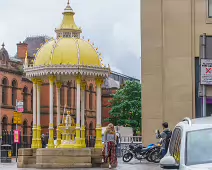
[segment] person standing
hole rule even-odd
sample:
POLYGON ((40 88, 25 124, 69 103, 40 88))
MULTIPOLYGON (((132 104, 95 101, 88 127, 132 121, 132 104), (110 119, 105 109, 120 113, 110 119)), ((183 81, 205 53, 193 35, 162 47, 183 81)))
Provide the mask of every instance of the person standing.
POLYGON ((116 167, 117 167, 117 163, 116 146, 116 135, 115 131, 114 126, 111 122, 107 127, 104 135, 104 147, 103 152, 104 162, 109 164, 109 168, 116 167))
POLYGON ((42 148, 45 148, 46 146, 45 137, 43 133, 41 137, 42 143, 42 148))
POLYGON ((162 123, 163 131, 161 134, 158 129, 156 133, 156 138, 159 139, 161 138, 162 140, 162 157, 164 157, 166 155, 170 141, 172 135, 172 131, 168 128, 168 124, 169 123, 166 122, 162 123))

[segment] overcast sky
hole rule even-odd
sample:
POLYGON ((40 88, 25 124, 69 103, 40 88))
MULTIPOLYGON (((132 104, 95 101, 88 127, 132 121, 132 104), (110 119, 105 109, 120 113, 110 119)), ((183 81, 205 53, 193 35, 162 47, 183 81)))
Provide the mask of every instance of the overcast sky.
MULTIPOLYGON (((141 62, 140 58, 141 54, 140 35, 140 0, 70 0, 70 3, 75 13, 75 21, 78 26, 81 26, 83 31, 82 36, 92 41, 102 54, 102 57, 105 64, 110 64, 113 70, 140 79, 141 75, 141 62)), ((0 43, 4 42, 6 46, 4 47, 9 51, 10 56, 14 56, 17 50, 16 43, 23 40, 28 36, 32 36, 44 34, 53 37, 56 35, 54 29, 59 26, 62 20, 62 13, 67 3, 67 0, 0 0, 0 43)))

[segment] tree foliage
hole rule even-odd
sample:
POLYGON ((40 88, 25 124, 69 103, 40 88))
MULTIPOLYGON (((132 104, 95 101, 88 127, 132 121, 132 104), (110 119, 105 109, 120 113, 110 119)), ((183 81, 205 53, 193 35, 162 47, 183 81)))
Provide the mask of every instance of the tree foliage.
POLYGON ((107 106, 111 108, 110 114, 110 118, 106 119, 105 121, 112 123, 117 126, 118 125, 120 126, 133 127, 134 131, 140 129, 141 125, 141 84, 137 82, 133 81, 127 81, 123 86, 123 87, 118 90, 117 91, 113 96, 113 99, 109 101, 111 106, 107 106))

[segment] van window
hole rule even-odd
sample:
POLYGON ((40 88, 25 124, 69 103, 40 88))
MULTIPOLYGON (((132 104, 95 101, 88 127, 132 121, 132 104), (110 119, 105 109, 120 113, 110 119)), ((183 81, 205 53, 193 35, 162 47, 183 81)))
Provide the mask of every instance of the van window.
POLYGON ((173 156, 178 164, 180 163, 180 154, 181 138, 181 129, 177 128, 175 128, 175 130, 173 132, 171 140, 169 147, 169 151, 171 156, 173 156))
POLYGON ((212 130, 211 128, 209 129, 204 129, 188 132, 187 131, 186 138, 186 145, 185 154, 186 152, 185 159, 186 165, 191 165, 208 163, 212 163, 212 149, 211 145, 212 143, 212 130))

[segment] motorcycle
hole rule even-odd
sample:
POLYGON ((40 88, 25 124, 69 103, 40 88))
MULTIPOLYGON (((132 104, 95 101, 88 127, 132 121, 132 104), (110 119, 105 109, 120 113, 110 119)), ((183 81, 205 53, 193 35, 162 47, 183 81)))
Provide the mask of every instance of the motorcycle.
POLYGON ((150 162, 159 163, 163 156, 162 155, 162 151, 161 146, 163 145, 159 144, 158 145, 155 149, 155 150, 152 151, 149 155, 150 162))
POLYGON ((123 162, 129 162, 133 159, 131 158, 134 158, 141 161, 143 159, 147 159, 150 152, 149 151, 156 145, 152 144, 148 145, 146 148, 141 145, 135 146, 131 144, 130 143, 129 148, 127 151, 126 150, 122 158, 123 160, 123 162))
POLYGON ((160 147, 160 144, 150 144, 152 145, 151 149, 150 147, 146 154, 146 160, 149 162, 153 162, 151 158, 151 153, 159 148, 157 147, 160 147))

